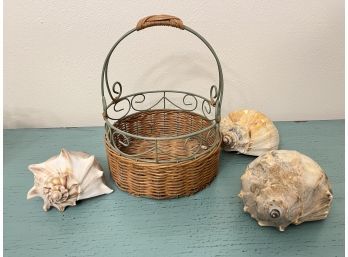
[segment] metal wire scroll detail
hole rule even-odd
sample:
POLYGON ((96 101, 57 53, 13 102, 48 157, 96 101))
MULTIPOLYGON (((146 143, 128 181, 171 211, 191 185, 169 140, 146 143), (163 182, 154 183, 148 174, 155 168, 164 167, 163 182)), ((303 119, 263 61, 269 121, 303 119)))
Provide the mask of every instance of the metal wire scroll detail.
MULTIPOLYGON (((116 91, 117 97, 112 96, 112 102, 107 105, 104 117, 108 119, 116 121, 126 117, 129 113, 137 111, 138 112, 159 109, 175 109, 184 111, 188 111, 200 113, 206 118, 210 120, 215 120, 215 117, 211 115, 216 103, 216 95, 211 95, 210 100, 201 96, 192 93, 174 90, 165 90, 149 91, 130 95, 122 97, 117 93, 122 91, 122 88, 118 91, 116 91)), ((211 93, 214 89, 215 86, 212 86, 211 93)), ((122 85, 118 81, 116 85, 122 85)))

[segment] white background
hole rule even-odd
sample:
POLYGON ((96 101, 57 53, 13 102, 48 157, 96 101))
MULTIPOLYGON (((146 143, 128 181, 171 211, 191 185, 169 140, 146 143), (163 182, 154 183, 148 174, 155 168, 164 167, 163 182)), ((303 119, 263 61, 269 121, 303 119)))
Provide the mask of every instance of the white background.
MULTIPOLYGON (((166 13, 180 17, 186 25, 201 33, 214 47, 221 61, 225 79, 225 87, 222 114, 240 108, 252 108, 264 112, 274 120, 307 120, 344 118, 344 0, 330 0, 282 1, 276 0, 254 1, 87 1, 6 0, 4 6, 4 128, 39 127, 93 126, 103 124, 100 91, 101 70, 105 56, 115 41, 124 33, 135 26, 138 19, 147 15, 166 13)), ((186 89, 208 97, 210 85, 217 82, 217 71, 210 53, 199 41, 186 32, 170 28, 151 28, 134 34, 117 49, 111 64, 112 80, 122 82, 125 94, 152 89, 169 88, 186 89)))

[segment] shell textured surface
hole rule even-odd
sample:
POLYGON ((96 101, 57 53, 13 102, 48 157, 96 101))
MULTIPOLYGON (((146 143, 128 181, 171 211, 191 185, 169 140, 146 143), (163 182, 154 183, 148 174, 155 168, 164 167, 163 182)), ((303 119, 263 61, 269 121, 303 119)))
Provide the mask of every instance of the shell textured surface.
POLYGON ((59 155, 53 157, 42 163, 29 165, 29 169, 34 175, 34 185, 29 191, 27 195, 27 199, 30 199, 34 197, 40 197, 44 200, 43 210, 46 211, 52 206, 56 208, 60 211, 64 211, 67 206, 76 206, 76 201, 101 195, 111 193, 113 190, 106 186, 103 181, 103 172, 100 165, 94 156, 86 153, 69 151, 62 149, 59 155))
POLYGON ((279 134, 277 129, 271 120, 267 116, 260 112, 253 110, 241 110, 232 112, 221 120, 220 126, 220 130, 223 136, 223 149, 226 151, 236 151, 243 154, 257 156, 268 151, 278 149, 279 141, 279 134))
POLYGON ((275 226, 282 232, 290 224, 300 224, 304 222, 325 219, 328 215, 332 203, 333 195, 328 179, 324 171, 317 163, 307 156, 296 151, 280 150, 274 150, 260 156, 250 163, 241 178, 242 186, 239 196, 244 201, 244 211, 249 213, 252 218, 256 219, 260 226, 275 226))

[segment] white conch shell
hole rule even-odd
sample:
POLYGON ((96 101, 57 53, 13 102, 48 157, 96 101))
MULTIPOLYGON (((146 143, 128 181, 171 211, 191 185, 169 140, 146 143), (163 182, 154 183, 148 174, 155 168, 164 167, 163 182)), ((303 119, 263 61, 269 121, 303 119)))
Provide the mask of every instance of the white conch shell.
POLYGON ((76 206, 76 201, 101 195, 111 193, 113 190, 106 186, 103 181, 103 172, 100 165, 94 156, 81 152, 70 152, 64 149, 62 149, 59 155, 53 157, 42 163, 29 165, 29 169, 34 175, 34 185, 29 191, 27 195, 27 199, 30 199, 34 197, 41 197, 44 201, 43 210, 46 211, 52 206, 56 208, 60 211, 64 211, 67 206, 76 206))
POLYGON ((278 149, 279 141, 279 136, 277 128, 269 118, 260 112, 252 110, 240 110, 238 111, 232 112, 221 120, 220 126, 220 130, 223 136, 223 149, 226 151, 236 151, 248 155, 258 156, 268 151, 278 149))
POLYGON ((296 151, 278 150, 274 150, 262 155, 249 164, 245 172, 241 177, 242 185, 241 191, 239 195, 242 199, 244 203, 244 211, 250 213, 251 217, 257 220, 260 226, 272 226, 277 227, 280 231, 284 231, 285 227, 292 223, 297 225, 307 221, 311 221, 325 219, 329 212, 333 197, 332 191, 326 175, 320 166, 310 158, 296 151))

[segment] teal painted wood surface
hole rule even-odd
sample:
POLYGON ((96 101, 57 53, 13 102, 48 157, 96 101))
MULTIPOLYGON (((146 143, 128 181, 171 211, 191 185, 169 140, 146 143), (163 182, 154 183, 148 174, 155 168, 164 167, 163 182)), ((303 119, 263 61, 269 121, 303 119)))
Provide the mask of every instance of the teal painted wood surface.
POLYGON ((280 132, 282 149, 295 149, 313 158, 325 169, 333 187, 334 197, 332 209, 327 220, 307 223, 297 226, 290 226, 284 233, 269 227, 259 227, 255 221, 242 211, 242 204, 237 195, 240 189, 240 177, 247 165, 254 157, 225 153, 221 156, 219 175, 211 185, 201 192, 189 197, 171 200, 153 200, 133 197, 117 189, 110 178, 103 145, 103 128, 28 129, 4 130, 4 255, 14 257, 19 256, 34 257, 47 256, 173 256, 290 256, 344 256, 344 120, 336 121, 290 122, 276 122, 280 132), (42 200, 38 198, 28 201, 26 195, 33 182, 32 174, 27 170, 28 164, 41 162, 58 153, 62 147, 72 150, 85 151, 96 155, 106 171, 107 184, 116 190, 112 194, 82 201, 75 207, 69 207, 63 214, 52 208, 47 214, 42 209, 42 200))

